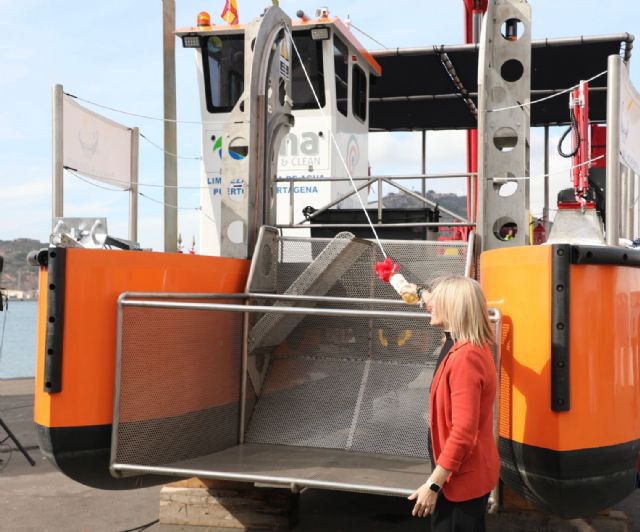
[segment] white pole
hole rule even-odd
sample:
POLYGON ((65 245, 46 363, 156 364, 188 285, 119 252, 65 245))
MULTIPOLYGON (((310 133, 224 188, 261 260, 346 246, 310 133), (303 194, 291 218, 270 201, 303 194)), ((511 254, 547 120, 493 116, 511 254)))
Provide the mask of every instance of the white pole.
POLYGON ((544 190, 543 222, 547 233, 549 229, 549 157, 549 126, 545 124, 544 131, 544 181, 543 179, 544 190))
POLYGON ((163 73, 164 101, 164 186, 164 252, 177 252, 177 206, 178 202, 177 185, 177 157, 172 154, 177 154, 176 111, 176 87, 175 54, 175 0, 163 0, 163 73))
POLYGON ((52 89, 52 230, 55 224, 54 219, 63 217, 64 183, 64 178, 63 171, 64 167, 63 154, 63 86, 59 84, 55 84, 52 89))
POLYGON ((606 245, 618 246, 619 240, 620 175, 620 81, 621 57, 617 54, 608 56, 607 98, 607 112, 606 117, 607 121, 606 142, 606 245))
POLYGON ((139 128, 135 127, 131 131, 131 168, 130 172, 131 176, 129 204, 129 241, 138 242, 138 186, 139 164, 139 128))

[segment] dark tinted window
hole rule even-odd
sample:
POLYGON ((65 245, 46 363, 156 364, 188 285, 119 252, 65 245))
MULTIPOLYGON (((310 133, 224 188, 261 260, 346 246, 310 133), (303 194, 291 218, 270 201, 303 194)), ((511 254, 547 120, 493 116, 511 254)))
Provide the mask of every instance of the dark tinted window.
MULTIPOLYGON (((311 31, 295 31, 293 38, 296 46, 320 103, 323 108, 325 104, 324 77, 322 55, 322 40, 315 41, 311 39, 311 31)), ((298 55, 292 50, 292 89, 293 109, 314 109, 318 107, 303 70, 298 59, 298 55)))
POLYGON ((336 102, 337 108, 342 114, 346 116, 348 111, 348 48, 338 37, 334 36, 334 44, 333 48, 334 60, 334 65, 336 81, 336 102))
POLYGON ((244 89, 244 34, 211 36, 203 40, 204 73, 205 77, 207 105, 209 112, 229 112, 236 104, 244 89))
POLYGON ((352 74, 352 111, 354 115, 362 121, 366 121, 367 105, 367 84, 365 72, 357 65, 353 65, 352 74))

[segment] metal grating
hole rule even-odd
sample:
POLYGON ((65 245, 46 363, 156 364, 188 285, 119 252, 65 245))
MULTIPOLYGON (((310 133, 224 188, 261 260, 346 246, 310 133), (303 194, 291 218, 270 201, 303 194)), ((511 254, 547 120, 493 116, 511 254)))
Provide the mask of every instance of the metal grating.
MULTIPOLYGON (((254 258, 254 271, 248 281, 248 293, 267 292, 285 294, 314 260, 319 257, 328 245, 337 239, 274 236, 272 229, 266 227, 262 229, 264 235, 262 247, 258 249, 254 258)), ((427 284, 439 277, 446 275, 464 275, 468 243, 463 241, 447 242, 425 241, 383 240, 382 244, 388 256, 401 264, 403 275, 411 282, 427 284)), ((343 273, 328 294, 345 297, 378 298, 397 300, 397 295, 391 286, 379 281, 373 273, 373 265, 384 258, 378 246, 369 241, 369 247, 343 273)))
POLYGON ((431 359, 425 364, 395 364, 379 362, 371 362, 363 392, 358 419, 349 449, 355 451, 429 458, 432 453, 426 444, 429 421, 429 388, 434 372, 435 360, 431 359))
POLYGON ((354 412, 358 397, 359 383, 363 372, 364 362, 354 361, 280 357, 272 360, 267 381, 254 411, 246 439, 247 443, 257 443, 345 449, 354 412))
MULTIPOLYGON (((318 302, 303 305, 318 308, 357 308, 379 311, 380 318, 328 318, 310 314, 299 320, 276 345, 267 350, 255 349, 249 351, 249 375, 256 374, 255 367, 260 367, 260 384, 255 386, 256 377, 251 379, 258 399, 250 420, 246 438, 247 443, 338 449, 385 455, 399 455, 428 458, 430 452, 426 444, 429 414, 428 396, 436 358, 443 340, 442 331, 428 326, 428 319, 385 318, 385 311, 416 311, 416 306, 365 302, 354 303, 318 302)), ((439 277, 464 274, 468 251, 466 242, 382 241, 388 255, 401 264, 402 273, 409 281, 427 285, 439 277)), ((270 232, 267 245, 256 253, 256 264, 273 275, 268 284, 279 294, 291 293, 291 287, 333 240, 275 236, 270 232), (265 266, 266 256, 277 262, 270 267, 265 266)), ((375 244, 353 259, 325 295, 339 298, 384 299, 397 302, 398 296, 390 285, 380 282, 373 273, 374 263, 384 258, 375 244)), ((274 322, 280 319, 275 308, 273 313, 262 314, 274 322)), ((248 289, 252 292, 254 284, 249 278, 248 289)), ((264 291, 265 283, 261 282, 259 287, 264 291)))
POLYGON ((117 407, 115 415, 112 460, 118 463, 146 465, 158 465, 198 456, 227 448, 238 442, 241 363, 242 313, 185 309, 122 307, 121 312, 121 339, 119 347, 119 365, 120 379, 116 381, 117 407))
MULTIPOLYGON (((396 292, 373 276, 373 264, 382 258, 379 249, 368 242, 332 273, 333 279, 321 289, 326 295, 356 301, 261 301, 272 305, 269 312, 247 309, 250 327, 266 316, 282 324, 279 306, 307 307, 274 346, 263 345, 248 353, 244 443, 240 447, 263 449, 295 448, 297 452, 308 451, 300 478, 315 478, 313 456, 322 449, 344 456, 369 456, 373 460, 427 460, 428 398, 436 357, 442 341, 442 331, 429 327, 427 316, 401 318, 384 316, 390 311, 415 311, 417 307, 399 304, 396 292), (334 317, 314 315, 315 308, 374 310, 376 316, 334 317)), ((151 468, 216 456, 235 448, 239 438, 243 310, 144 307, 121 305, 121 332, 112 458, 113 470, 123 474, 129 464, 151 468)), ((330 239, 299 239, 270 234, 254 258, 248 289, 259 270, 258 286, 261 292, 298 293, 296 282, 325 251, 330 239)), ((402 272, 409 281, 426 284, 439 276, 464 273, 467 252, 466 243, 387 241, 383 245, 391 257, 402 265, 402 272)), ((250 295, 253 303, 261 300, 258 292, 250 295)), ((148 297, 166 299, 161 293, 148 297)), ((233 302, 214 298, 215 303, 233 302)))
POLYGON ((362 318, 334 318, 308 316, 272 354, 264 385, 251 419, 246 439, 247 443, 303 446, 429 458, 426 442, 429 411, 428 396, 437 354, 443 337, 442 332, 429 326, 427 319, 393 320, 362 318), (380 338, 389 338, 387 345, 380 344, 380 338))
MULTIPOLYGON (((372 244, 366 240, 356 239, 352 233, 342 232, 329 242, 323 250, 317 255, 313 259, 286 289, 284 294, 305 295, 325 295, 355 262, 370 250, 372 244)), ((301 321, 302 317, 294 315, 285 316, 275 313, 266 314, 253 325, 249 333, 248 344, 250 351, 278 345, 296 326, 301 321)), ((272 254, 270 249, 261 255, 260 261, 272 254)))

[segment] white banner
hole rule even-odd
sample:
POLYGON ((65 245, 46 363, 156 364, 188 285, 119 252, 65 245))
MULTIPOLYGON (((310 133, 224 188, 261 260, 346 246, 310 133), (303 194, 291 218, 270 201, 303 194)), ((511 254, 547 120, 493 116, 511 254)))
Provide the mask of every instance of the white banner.
POLYGON ((131 158, 132 130, 105 117, 91 111, 75 102, 71 97, 63 95, 63 165, 87 176, 124 189, 129 188, 131 180, 131 158))
POLYGON ((629 78, 628 70, 623 62, 620 71, 620 147, 621 156, 625 164, 631 168, 635 173, 640 175, 640 95, 635 88, 629 78))

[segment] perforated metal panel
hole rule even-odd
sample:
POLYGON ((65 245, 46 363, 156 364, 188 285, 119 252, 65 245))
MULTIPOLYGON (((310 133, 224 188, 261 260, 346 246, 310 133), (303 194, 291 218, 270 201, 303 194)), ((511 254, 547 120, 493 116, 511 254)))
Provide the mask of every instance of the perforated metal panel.
MULTIPOLYGON (((388 311, 417 311, 417 306, 397 305, 398 295, 391 286, 378 280, 373 273, 375 263, 384 257, 375 244, 352 258, 349 266, 326 294, 331 297, 390 300, 389 304, 377 302, 314 302, 314 308, 347 308, 379 311, 380 317, 331 318, 309 315, 300 320, 276 346, 265 352, 264 345, 249 353, 249 368, 260 366, 260 386, 252 388, 259 398, 252 413, 246 437, 247 443, 286 445, 347 450, 369 453, 399 455, 427 458, 430 451, 427 444, 429 388, 443 337, 442 331, 428 326, 428 319, 388 318, 383 315, 388 311)), ((382 241, 388 255, 401 265, 403 275, 411 282, 425 285, 442 276, 464 274, 468 251, 466 242, 382 241)), ((309 267, 333 241, 329 239, 312 239, 275 236, 271 231, 266 248, 257 250, 256 264, 264 266, 267 256, 277 263, 262 270, 274 273, 270 283, 274 293, 287 294, 309 271, 309 267)), ((284 318, 275 311, 265 315, 273 323, 284 318)), ((251 292, 254 284, 251 278, 247 284, 251 292)), ((260 281, 259 288, 264 291, 265 283, 260 281)), ((299 303, 279 302, 288 305, 299 303)))
POLYGON ((238 442, 241 363, 242 314, 196 310, 123 307, 122 311, 119 368, 120 374, 117 383, 117 404, 113 458, 116 462, 128 464, 153 465, 164 464, 221 450, 238 442))
MULTIPOLYGON (((343 232, 339 234, 326 245, 323 250, 310 261, 299 275, 289 285, 283 293, 294 295, 325 295, 358 259, 369 252, 372 244, 366 240, 356 239, 352 233, 343 232)), ((254 352, 261 348, 277 346, 292 331, 302 318, 295 315, 284 316, 281 314, 271 313, 265 315, 253 325, 249 333, 248 344, 250 351, 254 352)), ((265 257, 273 256, 270 246, 259 260, 263 262, 265 257)))
MULTIPOLYGON (((254 255, 252 271, 247 287, 250 293, 268 292, 280 294, 285 294, 298 279, 312 261, 316 259, 334 239, 322 238, 308 238, 276 236, 272 228, 262 227, 264 237, 262 245, 254 255)), ((467 256, 468 242, 451 242, 384 240, 382 244, 388 256, 401 265, 403 275, 411 282, 427 284, 439 277, 446 275, 464 275, 467 256)), ((384 258, 378 246, 372 242, 366 252, 362 253, 341 276, 339 281, 327 294, 339 297, 380 298, 397 300, 397 295, 391 286, 379 281, 373 273, 374 264, 384 258)))
MULTIPOLYGON (((148 295, 173 308, 158 308, 139 301, 120 306, 121 326, 112 466, 118 473, 187 462, 193 459, 217 456, 239 443, 243 310, 250 314, 248 329, 268 315, 277 325, 284 314, 282 307, 306 307, 276 345, 263 345, 247 355, 247 370, 259 376, 259 380, 249 378, 244 398, 245 418, 244 445, 271 450, 286 446, 309 450, 308 460, 298 455, 298 466, 308 468, 299 478, 315 478, 314 452, 336 452, 336 460, 369 455, 374 463, 391 459, 420 459, 428 467, 429 450, 427 444, 429 390, 443 332, 428 325, 428 315, 387 316, 390 311, 418 311, 416 306, 402 305, 393 289, 373 276, 373 265, 383 257, 377 247, 366 243, 341 266, 340 274, 321 290, 338 300, 280 300, 267 311, 239 305, 234 311, 217 308, 199 309, 181 307, 161 294, 148 295), (374 316, 320 316, 321 309, 375 311, 374 316)), ((260 294, 293 292, 291 285, 303 286, 305 273, 331 240, 327 239, 298 239, 271 234, 254 256, 252 275, 260 268, 260 292, 251 296, 252 303, 272 301, 260 294)), ((383 244, 390 256, 402 265, 402 272, 408 280, 425 285, 439 276, 464 273, 467 256, 466 243, 388 241, 383 244)))

